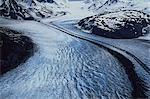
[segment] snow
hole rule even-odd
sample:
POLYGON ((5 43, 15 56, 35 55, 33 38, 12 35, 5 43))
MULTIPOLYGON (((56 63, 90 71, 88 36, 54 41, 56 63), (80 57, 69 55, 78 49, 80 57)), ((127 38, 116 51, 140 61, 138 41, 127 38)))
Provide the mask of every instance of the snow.
POLYGON ((53 21, 60 20, 58 21, 64 20, 62 21, 69 20, 73 20, 80 19, 84 18, 88 16, 95 15, 96 13, 89 11, 86 9, 81 9, 81 8, 83 4, 82 2, 84 1, 71 1, 73 2, 68 2, 67 5, 69 7, 63 8, 62 7, 63 11, 68 12, 67 15, 59 17, 54 18, 50 19, 52 18, 42 19, 41 22, 47 23, 53 21))
POLYGON ((139 37, 139 39, 142 39, 142 40, 149 40, 150 41, 150 25, 143 29, 144 30, 143 32, 146 32, 146 35, 145 36, 139 37), (144 29, 145 29, 145 30, 144 29))
POLYGON ((35 99, 39 98, 50 99, 59 99, 63 98, 68 99, 72 98, 74 99, 79 98, 87 99, 89 96, 93 98, 98 98, 102 97, 106 98, 115 97, 113 98, 125 96, 124 97, 129 98, 131 95, 132 88, 127 76, 121 65, 112 55, 102 48, 100 48, 95 45, 85 41, 72 37, 57 30, 37 22, 31 21, 16 21, 12 20, 0 19, 0 26, 8 27, 14 30, 22 32, 26 35, 32 38, 34 42, 38 45, 38 50, 33 57, 31 57, 28 61, 17 68, 7 73, 1 77, 0 82, 0 87, 1 97, 9 99, 16 98, 27 99, 35 99))
POLYGON ((38 20, 38 21, 42 19, 43 18, 48 18, 60 16, 67 14, 61 9, 65 7, 64 5, 59 5, 55 2, 56 3, 49 3, 45 2, 47 3, 41 2, 41 3, 36 0, 32 0, 35 2, 31 4, 31 1, 25 1, 17 0, 11 1, 12 0, 10 0, 3 1, 4 5, 2 6, 0 10, 2 14, 0 15, 3 17, 5 17, 15 19, 24 19, 29 20, 29 16, 30 17, 30 21, 32 16, 32 20, 38 20))
MULTIPOLYGON (((66 0, 55 0, 58 4, 63 6, 60 8, 54 4, 42 3, 37 6, 33 6, 41 12, 43 7, 47 7, 43 10, 50 9, 55 12, 62 11, 68 12, 68 14, 64 16, 56 16, 48 18, 40 18, 40 22, 33 21, 15 20, 0 18, 0 27, 7 27, 14 30, 25 33, 23 34, 32 38, 34 43, 38 45, 38 50, 33 57, 32 57, 26 62, 22 64, 15 69, 11 71, 0 77, 0 86, 1 98, 14 99, 71 99, 84 99, 91 98, 95 99, 104 98, 131 98, 131 94, 133 89, 131 84, 125 71, 119 61, 106 50, 93 44, 88 42, 68 35, 47 25, 50 22, 55 22, 59 20, 60 23, 64 23, 70 20, 74 20, 66 24, 71 23, 77 19, 79 20, 83 18, 97 14, 100 11, 94 12, 83 7, 84 6, 88 6, 83 3, 83 1, 69 2, 66 0)), ((134 54, 139 53, 137 57, 141 58, 144 63, 149 64, 149 57, 147 56, 149 45, 138 43, 141 41, 129 39, 127 41, 123 40, 115 40, 108 39, 101 37, 95 36, 94 38, 108 43, 112 43, 113 45, 121 48, 126 49, 134 54), (141 52, 141 48, 147 49, 141 52)), ((145 75, 143 68, 138 66, 135 68, 142 79, 148 82, 150 81, 149 76, 145 75)), ((69 29, 73 31, 75 30, 73 26, 69 24, 69 29)), ((145 38, 150 40, 149 36, 144 37, 140 37, 140 39, 145 39, 145 38)), ((82 31, 76 30, 75 33, 83 34, 82 31)), ((27 3, 20 2, 28 8, 31 8, 25 4, 27 3)), ((32 16, 36 17, 36 14, 31 12, 32 16)), ((86 34, 87 36, 92 37, 91 34, 86 34)), ((149 9, 143 11, 147 11, 148 14, 149 9)), ((97 7, 101 5, 98 3, 97 7)), ((149 6, 148 4, 145 6, 149 6)), ((142 7, 142 5, 139 6, 142 7)))
MULTIPOLYGON (((137 73, 140 78, 141 76, 141 79, 144 79, 144 82, 147 82, 146 87, 149 88, 148 86, 150 86, 149 82, 150 80, 149 74, 146 74, 149 72, 147 72, 144 70, 143 70, 145 67, 150 69, 150 65, 149 67, 150 62, 149 55, 146 53, 149 53, 149 48, 150 46, 148 41, 146 44, 145 40, 137 39, 125 39, 127 40, 121 39, 114 39, 116 40, 112 39, 106 38, 99 36, 89 34, 82 31, 75 27, 74 24, 76 24, 77 20, 73 21, 69 21, 59 22, 60 21, 53 23, 57 26, 62 29, 63 29, 68 32, 72 34, 73 35, 77 35, 81 37, 81 38, 85 38, 94 42, 99 43, 103 45, 108 44, 106 45, 111 45, 120 49, 122 49, 130 53, 132 53, 132 55, 134 55, 141 60, 145 64, 144 68, 140 65, 136 65, 136 62, 132 59, 128 58, 135 64, 135 70, 137 73)), ((149 95, 150 90, 147 91, 148 95, 149 97, 150 95, 150 93, 149 95)), ((120 53, 124 54, 121 52, 120 52, 120 53)), ((114 49, 113 47, 112 49, 114 49)))
POLYGON ((1 6, 3 2, 1 1, 3 0, 0 0, 0 6, 1 6))
POLYGON ((131 10, 121 10, 123 11, 110 12, 102 14, 100 14, 88 17, 81 19, 78 23, 78 27, 83 30, 89 31, 91 33, 106 37, 115 38, 134 38, 145 35, 147 33, 142 33, 142 29, 150 25, 150 16, 145 13, 139 11, 131 10))
MULTIPOLYGON (((115 11, 128 9, 129 11, 129 9, 136 10, 144 11, 146 13, 150 13, 149 10, 150 12, 150 5, 149 7, 150 3, 150 0, 116 0, 118 1, 114 3, 110 3, 114 1, 115 0, 100 0, 102 1, 96 0, 90 0, 90 2, 84 5, 83 8, 87 9, 88 7, 88 9, 99 13, 103 13, 107 11, 115 11), (106 2, 109 1, 107 4, 104 5, 102 5, 106 2)), ((89 0, 85 0, 85 2, 87 1, 89 0)))
POLYGON ((118 47, 122 49, 124 49, 130 52, 135 55, 135 56, 139 58, 150 68, 149 65, 150 64, 149 57, 147 53, 149 53, 149 42, 148 44, 146 43, 140 42, 140 40, 148 40, 145 38, 149 38, 146 35, 142 37, 134 39, 112 39, 99 36, 92 34, 92 35, 83 31, 82 31, 74 25, 77 24, 78 20, 73 20, 75 21, 57 21, 54 23, 52 24, 54 24, 60 28, 62 28, 71 33, 77 35, 81 35, 81 37, 84 37, 92 39, 90 40, 94 39, 92 40, 108 43, 110 45, 112 45, 118 47), (141 49, 143 50, 145 51, 141 51, 141 49))

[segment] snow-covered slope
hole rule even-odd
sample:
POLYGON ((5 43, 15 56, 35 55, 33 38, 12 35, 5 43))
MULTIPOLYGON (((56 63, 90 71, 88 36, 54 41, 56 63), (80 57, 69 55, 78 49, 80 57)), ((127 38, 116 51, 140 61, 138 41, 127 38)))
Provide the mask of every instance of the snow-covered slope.
MULTIPOLYGON (((143 28, 149 24, 150 24, 150 0, 85 0, 83 7, 85 9, 89 9, 87 10, 93 11, 97 13, 97 15, 85 18, 85 19, 80 20, 79 24, 78 22, 78 27, 87 32, 93 33, 96 34, 107 37, 116 38, 131 38, 138 37, 142 35, 143 35, 142 30, 143 28)), ((145 32, 148 33, 150 32, 145 32)))
POLYGON ((97 12, 102 13, 106 11, 126 10, 128 9, 129 11, 129 9, 136 10, 144 11, 146 13, 150 13, 150 0, 85 0, 85 4, 84 6, 90 10, 93 10, 97 12))
POLYGON ((14 19, 33 19, 33 17, 27 12, 28 11, 21 6, 23 5, 18 4, 16 0, 1 0, 0 11, 0 16, 6 17, 14 19))
POLYGON ((96 9, 103 4, 105 0, 85 0, 83 6, 84 9, 95 10, 96 9))
POLYGON ((78 28, 85 30, 91 33, 106 37, 115 38, 133 38, 138 37, 144 35, 144 33, 142 31, 143 28, 148 26, 149 24, 150 26, 150 15, 147 14, 139 11, 133 10, 121 10, 123 11, 109 12, 103 14, 99 14, 94 16, 88 17, 83 19, 78 22, 78 28))
POLYGON ((59 5, 61 3, 59 2, 50 3, 44 2, 39 2, 36 0, 34 0, 31 2, 24 0, 1 0, 0 7, 0 16, 14 19, 25 19, 29 20, 29 19, 31 20, 36 19, 36 20, 38 19, 51 17, 60 16, 66 14, 65 12, 60 10, 61 7, 64 7, 59 5))

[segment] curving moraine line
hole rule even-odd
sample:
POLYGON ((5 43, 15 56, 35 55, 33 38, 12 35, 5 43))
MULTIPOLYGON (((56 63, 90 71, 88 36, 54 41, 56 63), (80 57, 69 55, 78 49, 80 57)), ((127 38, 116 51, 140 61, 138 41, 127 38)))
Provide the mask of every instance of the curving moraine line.
POLYGON ((137 40, 146 44, 150 45, 150 40, 138 39, 137 40))
MULTIPOLYGON (((137 63, 141 65, 139 66, 143 66, 142 67, 150 76, 150 68, 147 67, 145 63, 144 63, 138 58, 133 54, 125 50, 112 45, 104 42, 100 41, 90 38, 77 34, 72 33, 69 31, 63 28, 56 25, 52 22, 50 23, 53 25, 44 24, 47 25, 53 28, 60 30, 60 31, 72 36, 82 39, 88 41, 92 43, 94 43, 107 47, 111 48, 109 49, 115 48, 117 50, 127 54, 128 55, 133 58, 135 58, 133 59, 137 61, 135 62, 139 62, 137 63)), ((146 43, 145 40, 140 40, 140 41, 145 43, 150 44, 150 42, 146 40, 146 43)))
POLYGON ((45 24, 45 25, 49 26, 69 35, 76 37, 80 39, 85 40, 94 44, 100 47, 105 49, 106 50, 111 54, 122 64, 125 71, 128 76, 129 79, 133 88, 132 95, 133 98, 147 98, 148 96, 147 97, 146 92, 148 89, 147 90, 146 86, 145 82, 141 79, 140 78, 136 72, 135 70, 135 66, 134 66, 133 62, 124 55, 123 56, 122 52, 128 55, 136 60, 137 63, 140 64, 147 73, 150 74, 150 69, 139 59, 134 55, 131 53, 127 51, 114 46, 106 43, 104 42, 99 41, 85 37, 81 35, 75 34, 72 33, 52 23, 51 24, 53 25, 45 24), (114 50, 114 48, 116 49, 118 50, 114 50))

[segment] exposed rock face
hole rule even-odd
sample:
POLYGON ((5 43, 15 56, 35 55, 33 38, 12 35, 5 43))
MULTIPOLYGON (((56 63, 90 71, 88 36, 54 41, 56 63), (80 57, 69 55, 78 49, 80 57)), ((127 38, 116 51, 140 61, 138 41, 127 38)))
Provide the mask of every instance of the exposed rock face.
POLYGON ((13 19, 26 20, 40 20, 42 18, 46 18, 60 16, 67 14, 65 13, 67 12, 61 11, 58 10, 60 6, 61 5, 59 5, 55 2, 52 0, 43 0, 41 1, 45 1, 41 3, 37 1, 39 0, 31 0, 27 1, 17 0, 1 0, 0 9, 0 16, 13 19), (52 4, 48 5, 50 4, 49 3, 54 3, 52 4), (47 1, 48 3, 46 3, 47 1))
POLYGON ((84 3, 87 4, 89 10, 97 10, 105 6, 110 6, 119 2, 121 1, 117 0, 84 0, 84 3))
POLYGON ((33 20, 34 19, 27 11, 26 9, 22 9, 24 8, 15 1, 17 0, 3 0, 2 3, 2 5, 0 5, 0 16, 6 17, 14 19, 18 19, 33 20))
POLYGON ((1 50, 0 57, 1 55, 0 60, 0 64, 1 70, 0 74, 3 74, 12 69, 16 67, 20 64, 24 62, 32 55, 33 55, 33 54, 35 50, 35 45, 30 38, 29 38, 25 36, 20 33, 4 28, 0 28, 0 42, 1 40, 0 48, 1 50))
POLYGON ((92 10, 96 12, 101 13, 108 11, 110 12, 111 10, 111 12, 115 11, 128 10, 136 10, 144 12, 148 14, 150 13, 150 9, 149 4, 150 6, 150 1, 148 0, 85 0, 85 6, 84 4, 83 8, 89 8, 87 9, 92 10))
POLYGON ((51 3, 55 2, 52 0, 36 0, 40 2, 46 2, 51 3))
POLYGON ((142 29, 147 26, 150 25, 150 15, 148 15, 139 11, 131 10, 122 10, 124 11, 109 12, 102 14, 97 15, 85 18, 79 21, 78 24, 79 27, 84 30, 88 30, 91 33, 106 37, 113 38, 135 38, 144 35, 144 33, 142 33, 142 29))
POLYGON ((104 4, 99 7, 98 9, 104 6, 108 6, 109 4, 109 6, 115 3, 119 2, 119 0, 107 0, 104 4))

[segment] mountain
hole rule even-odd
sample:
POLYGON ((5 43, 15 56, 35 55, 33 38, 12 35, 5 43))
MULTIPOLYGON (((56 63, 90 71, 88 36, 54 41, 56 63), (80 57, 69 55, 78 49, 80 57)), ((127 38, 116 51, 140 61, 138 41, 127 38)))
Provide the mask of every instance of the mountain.
POLYGON ((99 9, 104 6, 109 6, 113 4, 117 4, 116 3, 120 1, 118 0, 107 0, 106 2, 99 7, 97 8, 99 9))
POLYGON ((50 0, 52 1, 48 0, 46 1, 44 0, 40 2, 38 1, 40 0, 31 0, 33 1, 29 0, 1 0, 0 3, 0 16, 9 18, 14 19, 32 20, 40 20, 41 18, 45 18, 59 16, 66 14, 64 11, 59 10, 57 10, 61 8, 60 4, 61 3, 56 1, 50 0), (48 3, 51 2, 53 3, 48 3))
POLYGON ((27 9, 25 9, 21 6, 23 5, 18 4, 16 0, 1 0, 0 11, 0 16, 6 17, 14 19, 34 19, 27 11, 27 9))
POLYGON ((85 3, 83 7, 85 8, 89 8, 87 9, 92 10, 96 12, 101 13, 108 11, 108 12, 113 11, 128 10, 132 10, 130 9, 134 10, 138 10, 142 11, 146 13, 150 13, 150 5, 149 7, 150 3, 150 0, 85 0, 85 3))
POLYGON ((78 22, 78 26, 76 26, 82 30, 87 31, 90 33, 110 38, 117 38, 122 39, 133 38, 137 38, 137 37, 145 35, 144 31, 143 33, 143 28, 148 27, 146 26, 150 25, 150 15, 147 14, 140 11, 134 10, 121 10, 123 11, 108 12, 101 14, 96 15, 88 17, 83 19, 78 22))
POLYGON ((94 10, 101 6, 103 3, 104 5, 105 0, 85 0, 83 6, 84 9, 94 10))

